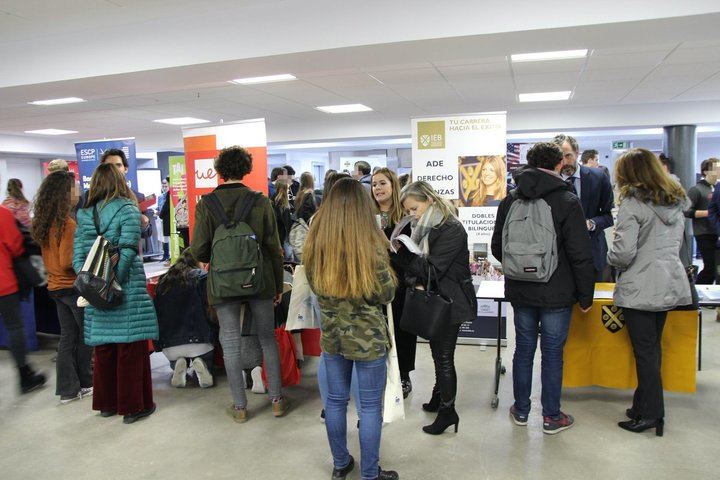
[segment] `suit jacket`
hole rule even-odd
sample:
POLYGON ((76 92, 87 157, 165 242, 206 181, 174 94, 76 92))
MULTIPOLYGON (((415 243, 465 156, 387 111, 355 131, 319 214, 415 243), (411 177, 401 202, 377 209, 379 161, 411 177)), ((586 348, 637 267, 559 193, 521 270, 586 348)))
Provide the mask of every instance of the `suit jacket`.
POLYGON ((614 197, 612 188, 609 178, 600 170, 580 165, 581 197, 581 204, 586 219, 594 222, 596 226, 595 230, 590 233, 593 261, 596 271, 602 272, 607 264, 607 253, 608 249, 604 230, 613 225, 612 211, 614 204, 614 197))

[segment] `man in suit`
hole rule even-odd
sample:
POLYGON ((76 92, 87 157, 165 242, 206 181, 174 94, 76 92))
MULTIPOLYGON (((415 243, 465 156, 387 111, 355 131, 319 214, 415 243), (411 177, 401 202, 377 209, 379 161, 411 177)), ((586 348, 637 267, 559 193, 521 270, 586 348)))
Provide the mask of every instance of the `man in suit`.
POLYGON ((600 170, 586 167, 578 164, 579 146, 576 140, 570 136, 561 134, 554 137, 553 142, 560 147, 563 153, 563 166, 561 170, 561 176, 575 191, 579 198, 583 209, 589 234, 591 239, 593 262, 595 269, 596 281, 611 281, 611 275, 607 265, 607 245, 604 230, 613 225, 612 211, 614 204, 613 192, 609 177, 600 170))

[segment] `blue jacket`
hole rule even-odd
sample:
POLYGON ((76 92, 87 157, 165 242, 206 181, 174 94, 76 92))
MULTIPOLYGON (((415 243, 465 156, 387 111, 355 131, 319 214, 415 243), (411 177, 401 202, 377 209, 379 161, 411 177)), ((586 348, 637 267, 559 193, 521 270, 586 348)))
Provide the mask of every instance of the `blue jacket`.
MULTIPOLYGON (((142 340, 158 338, 158 327, 155 309, 147 291, 145 274, 142 262, 138 254, 138 246, 140 238, 140 212, 132 201, 127 199, 115 199, 99 208, 101 232, 106 229, 104 236, 112 243, 120 247, 120 257, 116 269, 116 279, 123 289, 123 302, 119 307, 109 310, 100 310, 88 305, 85 310, 84 337, 86 345, 93 346, 114 343, 129 343, 142 340)), ((78 211, 74 245, 73 265, 76 272, 80 271, 97 236, 93 220, 93 208, 86 208, 78 211)))
POLYGON ((612 187, 609 178, 599 169, 593 169, 580 165, 580 185, 581 204, 586 220, 592 220, 596 226, 595 230, 590 232, 591 248, 594 266, 597 272, 602 272, 607 264, 607 253, 608 249, 604 230, 613 225, 612 211, 614 204, 614 197, 612 187))

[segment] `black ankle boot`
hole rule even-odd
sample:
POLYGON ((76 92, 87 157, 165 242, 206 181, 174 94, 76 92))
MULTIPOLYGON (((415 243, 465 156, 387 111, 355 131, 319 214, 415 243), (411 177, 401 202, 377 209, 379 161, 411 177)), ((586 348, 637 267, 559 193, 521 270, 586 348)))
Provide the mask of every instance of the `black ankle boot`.
POLYGON ((435 386, 433 389, 431 398, 429 402, 422 405, 423 410, 429 412, 438 412, 440 406, 440 402, 441 398, 439 389, 435 386))
POLYGON ((443 402, 440 407, 438 414, 434 422, 430 425, 422 427, 424 432, 433 435, 441 435, 449 427, 453 425, 455 426, 455 433, 458 433, 459 421, 459 417, 454 407, 454 401, 447 404, 443 402))
POLYGON ((25 365, 19 369, 20 379, 20 385, 21 393, 25 394, 43 386, 46 381, 45 375, 35 372, 30 365, 25 365))
POLYGON ((664 433, 664 418, 652 419, 646 419, 638 418, 638 419, 620 422, 619 421, 618 426, 626 430, 636 433, 640 433, 652 428, 655 428, 656 436, 662 437, 664 433))
POLYGON ((401 383, 403 395, 403 398, 406 399, 412 391, 412 384, 408 374, 407 378, 403 378, 402 373, 401 375, 401 383))

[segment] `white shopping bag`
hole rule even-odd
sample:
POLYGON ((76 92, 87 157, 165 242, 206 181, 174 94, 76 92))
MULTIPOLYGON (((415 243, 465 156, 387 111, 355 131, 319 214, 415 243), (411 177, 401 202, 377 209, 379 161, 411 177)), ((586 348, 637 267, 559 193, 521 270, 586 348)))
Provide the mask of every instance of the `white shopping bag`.
POLYGON ((293 282, 288 310, 288 314, 285 328, 289 331, 296 330, 320 328, 320 311, 316 296, 312 291, 308 282, 303 265, 297 265, 294 271, 293 282))
POLYGON ((396 346, 394 330, 394 321, 392 313, 392 304, 387 304, 388 324, 388 334, 390 341, 390 349, 387 353, 386 362, 387 369, 383 408, 383 421, 387 423, 405 419, 404 406, 404 399, 402 389, 396 346))

